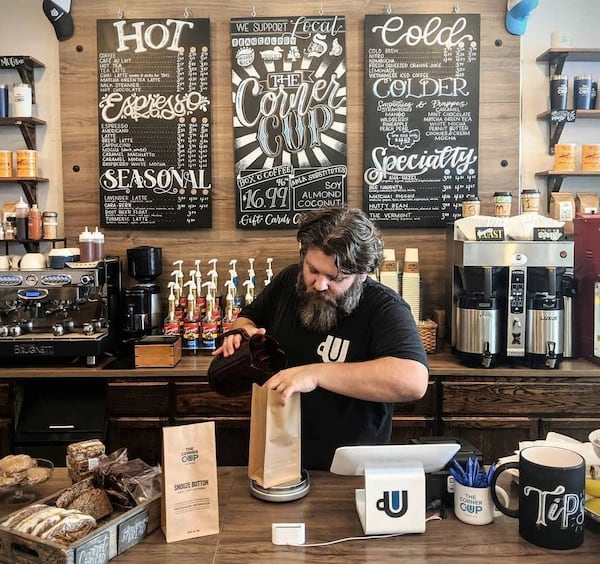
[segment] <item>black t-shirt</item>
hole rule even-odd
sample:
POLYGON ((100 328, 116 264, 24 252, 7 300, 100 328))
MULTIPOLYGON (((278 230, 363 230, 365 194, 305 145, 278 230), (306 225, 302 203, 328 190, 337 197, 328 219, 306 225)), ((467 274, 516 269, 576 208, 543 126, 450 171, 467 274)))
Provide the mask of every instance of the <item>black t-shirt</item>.
MULTIPOLYGON (((341 318, 335 328, 327 333, 310 331, 301 325, 298 316, 299 301, 295 286, 300 265, 292 265, 280 272, 252 303, 244 307, 240 315, 249 318, 259 327, 264 327, 269 335, 276 339, 287 355, 289 367, 324 362, 359 362, 389 356, 415 360, 427 366, 427 356, 408 305, 397 293, 370 278, 366 279, 358 307, 350 314, 341 318)), ((390 441, 393 404, 359 400, 318 388, 301 396, 302 420, 302 466, 307 469, 329 469, 336 448, 341 446, 386 443, 390 441)))

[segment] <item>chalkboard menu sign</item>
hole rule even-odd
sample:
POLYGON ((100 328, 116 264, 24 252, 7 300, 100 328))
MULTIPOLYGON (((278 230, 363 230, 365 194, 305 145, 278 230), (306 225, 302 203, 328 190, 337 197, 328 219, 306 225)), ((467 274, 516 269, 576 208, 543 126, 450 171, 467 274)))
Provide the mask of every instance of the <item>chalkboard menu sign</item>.
POLYGON ((152 229, 203 228, 212 226, 212 199, 210 137, 211 122, 209 92, 209 19, 142 19, 138 21, 124 20, 97 20, 99 154, 101 226, 106 227, 126 226, 133 229, 152 229))
POLYGON ((234 19, 230 21, 236 187, 237 227, 249 229, 272 229, 295 228, 300 212, 341 204, 347 201, 347 182, 345 18, 341 16, 323 17, 293 17, 234 19))
POLYGON ((365 18, 364 205, 370 217, 382 227, 435 227, 442 226, 461 216, 461 203, 466 194, 477 194, 478 156, 480 15, 444 14, 440 15, 370 15, 365 18))

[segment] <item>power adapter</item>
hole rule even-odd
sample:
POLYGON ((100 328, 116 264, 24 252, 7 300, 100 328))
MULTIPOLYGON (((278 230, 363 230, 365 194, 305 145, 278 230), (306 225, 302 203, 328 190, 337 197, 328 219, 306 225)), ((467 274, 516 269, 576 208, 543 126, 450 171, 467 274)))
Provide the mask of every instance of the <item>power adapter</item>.
POLYGON ((305 542, 305 523, 272 523, 272 543, 276 545, 303 545, 305 542))

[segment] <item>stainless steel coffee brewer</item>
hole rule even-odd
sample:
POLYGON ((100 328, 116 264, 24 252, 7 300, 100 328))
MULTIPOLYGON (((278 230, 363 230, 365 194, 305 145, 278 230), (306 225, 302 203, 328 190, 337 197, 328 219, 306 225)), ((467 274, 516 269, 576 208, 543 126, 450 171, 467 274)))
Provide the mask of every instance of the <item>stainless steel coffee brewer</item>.
POLYGON ((98 262, 96 266, 74 263, 72 268, 0 271, 0 358, 11 364, 47 363, 51 361, 74 362, 81 357, 87 366, 94 366, 103 354, 115 352, 118 339, 119 323, 118 317, 121 280, 121 263, 118 257, 112 257, 98 262))
POLYGON ((449 226, 447 238, 447 255, 450 275, 448 292, 449 298, 451 348, 463 363, 490 369, 503 360, 522 360, 534 368, 557 368, 564 357, 565 326, 563 280, 566 271, 573 268, 574 248, 572 241, 466 241, 457 239, 454 226, 449 226))

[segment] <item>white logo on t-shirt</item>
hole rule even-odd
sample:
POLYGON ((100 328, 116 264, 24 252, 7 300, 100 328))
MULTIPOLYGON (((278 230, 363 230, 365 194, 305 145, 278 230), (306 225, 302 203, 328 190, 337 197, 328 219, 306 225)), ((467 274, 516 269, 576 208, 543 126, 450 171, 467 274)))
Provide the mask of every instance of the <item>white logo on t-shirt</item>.
POLYGON ((324 342, 320 343, 317 349, 317 354, 322 357, 323 362, 345 362, 350 342, 344 339, 330 335, 328 335, 324 342))

